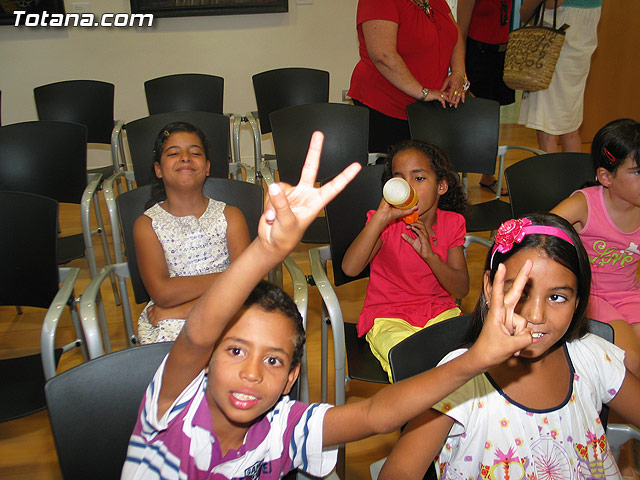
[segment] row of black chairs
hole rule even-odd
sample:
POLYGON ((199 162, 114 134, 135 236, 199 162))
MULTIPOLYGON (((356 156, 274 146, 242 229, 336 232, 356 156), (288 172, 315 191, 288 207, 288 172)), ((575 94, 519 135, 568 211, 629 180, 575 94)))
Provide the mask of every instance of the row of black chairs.
MULTIPOLYGON (((261 157, 260 133, 265 134, 271 132, 269 113, 288 106, 329 101, 329 75, 328 71, 306 68, 280 68, 253 75, 253 81, 258 109, 245 115, 223 114, 224 78, 214 75, 193 73, 169 75, 145 81, 144 88, 149 114, 153 115, 170 112, 189 111, 199 111, 224 115, 233 122, 233 140, 237 162, 239 158, 239 124, 244 121, 251 121, 256 149, 256 158, 261 157)), ((114 96, 115 86, 111 83, 92 80, 69 80, 41 86, 33 89, 39 119, 65 121, 87 125, 89 132, 89 142, 109 145, 112 141, 112 130, 117 123, 114 119, 114 96)), ((227 154, 231 159, 233 150, 228 144, 227 154)), ((109 173, 104 169, 100 172, 106 177, 109 173)), ((256 170, 261 166, 256 159, 256 170)))

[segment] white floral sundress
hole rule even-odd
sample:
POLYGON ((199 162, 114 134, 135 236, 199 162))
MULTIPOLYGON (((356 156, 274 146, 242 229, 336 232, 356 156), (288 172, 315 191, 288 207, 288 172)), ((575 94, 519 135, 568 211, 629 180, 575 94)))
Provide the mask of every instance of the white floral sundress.
MULTIPOLYGON (((440 479, 455 480, 496 480, 500 479, 521 480, 552 480, 621 479, 621 475, 611 452, 599 416, 602 405, 614 398, 625 377, 624 351, 591 333, 582 338, 565 344, 565 350, 572 372, 571 390, 562 404, 547 410, 534 410, 514 402, 503 393, 488 374, 477 376, 433 407, 455 420, 436 462, 436 470, 440 479)), ((465 351, 458 350, 449 354, 441 363, 448 361, 465 351)))
MULTIPOLYGON (((230 264, 227 242, 227 223, 224 215, 225 203, 210 199, 208 205, 200 219, 193 216, 177 217, 164 210, 159 203, 144 212, 152 221, 152 227, 162 245, 170 277, 183 276, 192 276, 223 272, 230 264)), ((140 315, 138 322, 138 336, 141 344, 145 344, 175 340, 184 324, 184 319, 169 319, 161 321, 155 328, 148 322, 147 310, 153 303, 152 299, 140 315)))

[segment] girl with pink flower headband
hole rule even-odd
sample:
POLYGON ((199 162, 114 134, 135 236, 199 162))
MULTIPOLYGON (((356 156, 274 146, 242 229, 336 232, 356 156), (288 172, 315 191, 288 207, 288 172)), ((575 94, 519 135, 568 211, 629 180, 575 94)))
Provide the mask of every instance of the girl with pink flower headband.
MULTIPOLYGON (((640 394, 640 381, 632 374, 628 374, 624 364, 624 351, 603 339, 587 332, 586 312, 590 289, 591 272, 588 257, 578 235, 567 221, 556 215, 545 213, 505 222, 496 233, 494 246, 487 255, 483 286, 474 314, 468 337, 468 347, 475 342, 485 320, 516 318, 532 331, 533 343, 501 364, 474 378, 409 423, 387 460, 378 479, 421 479, 434 459, 437 476, 446 479, 479 478, 593 478, 622 479, 621 475, 607 442, 606 433, 598 416, 604 403, 639 427, 640 413, 635 402, 640 394)), ((449 353, 440 363, 446 363, 464 353, 467 348, 462 348, 449 353)))

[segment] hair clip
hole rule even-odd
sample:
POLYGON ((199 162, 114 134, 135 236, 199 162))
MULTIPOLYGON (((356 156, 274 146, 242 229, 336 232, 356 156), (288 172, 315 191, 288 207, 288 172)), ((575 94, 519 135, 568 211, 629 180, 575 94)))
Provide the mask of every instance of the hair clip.
POLYGON ((608 151, 606 147, 603 147, 603 152, 607 158, 610 162, 615 163, 617 159, 608 151))
POLYGON ((163 136, 165 137, 169 137, 170 136, 170 132, 168 130, 164 130, 163 132, 163 136))

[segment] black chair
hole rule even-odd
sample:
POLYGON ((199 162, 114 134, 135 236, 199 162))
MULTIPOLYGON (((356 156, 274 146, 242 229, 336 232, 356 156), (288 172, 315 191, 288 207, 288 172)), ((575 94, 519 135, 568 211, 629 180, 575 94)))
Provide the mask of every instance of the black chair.
MULTIPOLYGON (((54 440, 63 477, 68 480, 77 479, 113 480, 119 478, 125 461, 130 437, 136 423, 140 406, 148 385, 173 344, 166 342, 125 349, 95 359, 62 373, 48 381, 44 388, 54 440)), ((291 398, 296 398, 300 382, 296 382, 290 394, 291 398)), ((286 479, 294 479, 296 473, 292 473, 286 479)))
MULTIPOLYGON (((79 268, 57 268, 56 256, 58 203, 53 199, 27 193, 0 191, 0 261, 2 265, 3 285, 0 289, 0 305, 26 306, 47 309, 43 322, 40 343, 32 348, 39 353, 0 360, 0 422, 16 419, 45 409, 44 387, 45 379, 55 376, 58 362, 63 352, 77 346, 84 346, 83 337, 75 301, 74 286, 79 273, 79 268), (55 336, 65 305, 69 307, 77 339, 62 348, 55 348, 55 336)), ((3 330, 4 343, 9 341, 10 330, 3 330)), ((23 315, 16 315, 12 322, 22 320, 23 315)))
MULTIPOLYGON (((299 178, 313 132, 319 130, 325 135, 317 181, 331 178, 355 161, 366 166, 368 155, 368 110, 363 107, 331 103, 316 103, 290 107, 273 112, 270 116, 280 180, 295 185, 299 178)), ((304 234, 302 243, 329 243, 325 218, 319 216, 304 234)))
POLYGON ((505 175, 510 194, 512 214, 514 218, 519 218, 529 213, 540 211, 549 211, 576 190, 582 188, 586 182, 595 180, 595 173, 590 155, 586 153, 551 153, 524 159, 512 165, 505 170, 505 175))
POLYGON ((185 111, 202 111, 219 114, 223 114, 224 79, 218 76, 192 73, 193 74, 177 74, 160 77, 145 81, 144 86, 149 113, 151 115, 162 113, 185 111))
POLYGON ((377 208, 382 197, 382 174, 384 169, 383 165, 366 166, 351 183, 325 208, 330 238, 330 245, 310 249, 309 254, 312 277, 322 296, 322 358, 321 362, 322 374, 321 386, 322 390, 322 401, 327 401, 327 324, 331 325, 334 348, 335 386, 335 405, 342 405, 345 401, 345 387, 349 378, 379 383, 388 383, 388 377, 377 360, 371 352, 368 344, 364 338, 358 338, 356 329, 357 317, 349 322, 343 317, 338 298, 334 288, 361 278, 367 278, 369 274, 369 266, 356 277, 347 276, 342 270, 341 265, 347 249, 366 223, 366 212, 377 208), (333 276, 333 286, 327 274, 327 260, 331 260, 333 276), (348 363, 348 375, 345 369, 345 358, 348 363))
MULTIPOLYGON (((123 298, 123 317, 127 338, 131 346, 139 343, 134 333, 134 322, 129 304, 126 278, 130 278, 136 304, 147 303, 150 298, 143 284, 139 273, 133 237, 133 227, 136 219, 144 213, 146 203, 151 199, 151 185, 144 185, 120 195, 114 199, 113 190, 105 190, 105 195, 109 203, 117 206, 109 212, 115 214, 111 219, 114 248, 116 255, 115 265, 107 266, 86 288, 81 298, 80 311, 87 322, 94 324, 97 320, 94 305, 94 299, 106 275, 111 271, 117 275, 123 298), (127 252, 126 262, 122 255, 123 250, 127 252), (124 241, 124 250, 121 244, 121 235, 124 241)), ((203 190, 205 195, 239 208, 245 217, 252 240, 257 236, 257 228, 263 205, 263 191, 261 187, 250 183, 227 179, 207 178, 203 190)), ((94 358, 103 354, 101 341, 94 344, 89 342, 90 357, 94 358)), ((110 352, 110 343, 106 326, 101 325, 105 351, 110 352)))
MULTIPOLYGON (((503 222, 511 217, 511 208, 509 204, 500 200, 504 166, 504 157, 509 149, 522 149, 536 153, 543 152, 528 147, 504 146, 499 147, 499 105, 496 101, 472 97, 468 97, 465 102, 460 104, 457 108, 444 108, 437 102, 418 102, 407 106, 407 114, 412 138, 434 144, 442 148, 457 171, 461 171, 466 186, 465 173, 495 174, 496 158, 500 155, 497 191, 496 197, 490 201, 473 205, 466 224, 468 232, 492 231, 497 229, 503 222)), ((481 237, 467 235, 465 246, 474 241, 488 247, 492 242, 481 237)))
MULTIPOLYGON (((133 178, 138 186, 150 184, 155 176, 153 169, 153 148, 155 140, 162 128, 173 122, 187 122, 201 129, 205 135, 209 146, 209 161, 211 162, 210 177, 221 178, 228 178, 232 166, 229 162, 229 121, 225 116, 215 113, 200 111, 181 111, 156 114, 123 124, 117 132, 117 142, 120 148, 116 151, 126 151, 125 156, 129 158, 133 169, 133 178)), ((119 158, 115 161, 125 169, 127 166, 125 158, 119 158)), ((117 178, 111 177, 111 184, 117 178)))
MULTIPOLYGON (((346 383, 352 379, 385 384, 389 382, 388 376, 372 353, 366 339, 358 337, 356 328, 357 318, 345 320, 335 288, 370 275, 368 266, 356 278, 345 275, 341 268, 342 260, 349 246, 365 225, 367 212, 378 207, 382 197, 382 183, 383 165, 373 165, 364 167, 355 179, 331 202, 325 207, 325 211, 330 240, 330 245, 309 249, 309 259, 313 282, 319 290, 322 300, 321 337, 321 400, 327 402, 328 370, 328 324, 332 330, 335 378, 335 405, 344 405, 346 398, 346 383), (328 274, 328 261, 332 261, 333 285, 328 274)), ((341 478, 345 478, 345 448, 340 446, 338 468, 341 478)))
MULTIPOLYGON (((34 97, 39 120, 58 121, 82 124, 87 127, 87 142, 92 143, 111 145, 111 135, 114 125, 114 84, 105 82, 92 80, 71 80, 52 83, 34 88, 34 97)), ((113 166, 90 169, 91 173, 101 173, 104 179, 113 174, 113 166)))
MULTIPOLYGON (((227 146, 227 156, 232 163, 240 163, 239 148, 239 139, 241 118, 229 113, 223 113, 224 78, 214 75, 189 73, 187 74, 174 74, 152 79, 145 82, 144 86, 148 108, 150 115, 164 113, 188 111, 199 111, 219 114, 227 116, 227 133, 229 137, 230 121, 233 127, 233 138, 236 155, 234 159, 232 145, 228 138, 227 146)), ((248 180, 254 182, 254 174, 252 170, 247 172, 248 180)))
POLYGON ((314 103, 327 103, 329 99, 329 72, 310 68, 282 68, 262 72, 252 76, 252 81, 258 110, 245 115, 253 131, 254 141, 255 168, 257 173, 264 170, 270 175, 278 168, 274 155, 263 155, 261 148, 261 136, 271 133, 272 129, 269 117, 271 113, 286 107, 314 103))
POLYGON ((142 346, 118 351, 92 360, 62 373, 48 381, 44 388, 52 430, 63 479, 101 479, 110 480, 119 478, 126 456, 129 440, 137 419, 138 412, 144 393, 154 374, 172 346, 170 342, 142 346))
POLYGON ((472 314, 466 314, 446 320, 421 331, 407 338, 391 349, 389 353, 389 359, 393 378, 395 382, 405 379, 435 367, 448 353, 460 347, 469 328, 472 314))
MULTIPOLYGON (((95 277, 98 272, 92 236, 97 233, 101 234, 102 245, 107 265, 111 263, 111 257, 108 246, 97 195, 97 191, 101 178, 99 174, 87 174, 86 168, 87 148, 87 130, 85 126, 66 122, 38 121, 34 122, 17 123, 0 127, 0 190, 21 191, 46 196, 59 202, 80 205, 81 209, 82 233, 59 238, 57 256, 59 265, 87 255, 91 277, 95 277), (90 223, 90 212, 92 202, 99 228, 92 231, 90 223)), ((116 303, 120 303, 115 280, 111 279, 116 303)))

